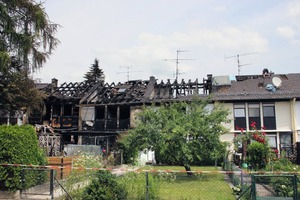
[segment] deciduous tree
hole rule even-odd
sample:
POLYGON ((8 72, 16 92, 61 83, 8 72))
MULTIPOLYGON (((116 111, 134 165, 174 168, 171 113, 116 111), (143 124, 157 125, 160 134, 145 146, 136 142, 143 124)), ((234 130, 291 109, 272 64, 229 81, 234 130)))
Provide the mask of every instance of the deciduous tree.
POLYGON ((190 171, 190 164, 212 164, 214 160, 217 151, 222 144, 219 137, 227 131, 221 123, 227 122, 228 111, 219 106, 215 105, 213 109, 208 109, 208 101, 195 99, 191 102, 180 102, 163 104, 158 107, 157 106, 145 107, 141 113, 136 127, 129 132, 128 136, 124 138, 124 142, 132 151, 137 150, 150 149, 155 151, 155 155, 156 161, 165 164, 180 165, 184 166, 187 171, 190 171))

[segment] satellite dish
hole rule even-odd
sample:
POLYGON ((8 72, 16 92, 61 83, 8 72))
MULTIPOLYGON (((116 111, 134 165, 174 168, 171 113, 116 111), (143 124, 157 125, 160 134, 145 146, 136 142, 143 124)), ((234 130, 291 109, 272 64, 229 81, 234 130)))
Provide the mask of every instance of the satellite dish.
POLYGON ((273 85, 277 88, 279 88, 281 86, 282 80, 278 77, 273 77, 272 80, 273 85))

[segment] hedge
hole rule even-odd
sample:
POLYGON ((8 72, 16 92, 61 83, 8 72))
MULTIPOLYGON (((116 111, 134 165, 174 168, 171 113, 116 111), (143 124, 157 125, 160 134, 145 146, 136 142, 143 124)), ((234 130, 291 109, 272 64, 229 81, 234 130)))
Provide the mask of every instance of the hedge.
MULTIPOLYGON (((38 143, 38 139, 34 127, 29 125, 19 126, 16 125, 12 126, 2 125, 0 128, 0 164, 23 164, 42 165, 46 165, 46 157, 42 149, 40 149, 38 143)), ((25 184, 22 185, 21 176, 22 167, 4 166, 0 166, 0 190, 9 190, 13 191, 33 186, 41 182, 45 176, 45 173, 33 171, 26 173, 26 179, 25 184)))

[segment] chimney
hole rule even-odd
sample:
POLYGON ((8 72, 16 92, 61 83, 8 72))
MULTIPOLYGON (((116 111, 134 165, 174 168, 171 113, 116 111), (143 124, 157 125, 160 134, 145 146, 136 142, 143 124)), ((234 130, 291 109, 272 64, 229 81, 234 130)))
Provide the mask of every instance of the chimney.
POLYGON ((53 93, 58 86, 58 80, 55 78, 53 78, 51 82, 51 92, 53 93))

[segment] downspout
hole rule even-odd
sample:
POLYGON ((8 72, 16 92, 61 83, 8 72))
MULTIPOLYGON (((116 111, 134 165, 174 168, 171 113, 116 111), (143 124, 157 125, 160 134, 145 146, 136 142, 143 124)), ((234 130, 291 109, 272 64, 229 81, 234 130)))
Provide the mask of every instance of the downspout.
POLYGON ((296 111, 295 113, 296 105, 296 98, 293 98, 291 102, 291 109, 292 125, 293 141, 294 145, 298 140, 297 128, 296 119, 296 111))

